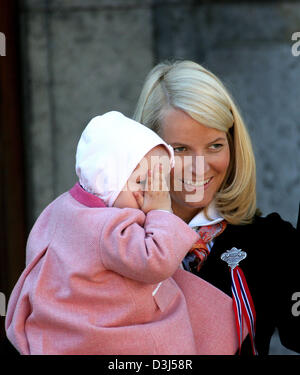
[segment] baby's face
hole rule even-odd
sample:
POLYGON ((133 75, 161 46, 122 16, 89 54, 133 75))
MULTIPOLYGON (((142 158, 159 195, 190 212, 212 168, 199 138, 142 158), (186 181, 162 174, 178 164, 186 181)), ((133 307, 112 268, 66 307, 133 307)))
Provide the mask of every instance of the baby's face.
POLYGON ((160 145, 150 150, 144 157, 137 166, 127 181, 125 188, 121 191, 114 203, 113 207, 124 208, 139 208, 135 198, 132 192, 137 191, 143 195, 146 188, 145 186, 147 179, 148 168, 153 171, 154 166, 158 163, 162 163, 164 173, 167 174, 170 172, 170 158, 168 152, 164 146, 160 145))

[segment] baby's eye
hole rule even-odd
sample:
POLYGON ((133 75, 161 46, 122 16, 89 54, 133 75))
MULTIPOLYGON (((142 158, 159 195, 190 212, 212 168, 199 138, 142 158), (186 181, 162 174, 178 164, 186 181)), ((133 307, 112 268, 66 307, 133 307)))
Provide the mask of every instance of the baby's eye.
POLYGON ((185 152, 186 151, 186 147, 182 146, 177 146, 179 147, 173 147, 174 152, 185 152))
POLYGON ((144 179, 138 178, 136 181, 136 183, 143 185, 145 185, 147 180, 148 179, 144 179))

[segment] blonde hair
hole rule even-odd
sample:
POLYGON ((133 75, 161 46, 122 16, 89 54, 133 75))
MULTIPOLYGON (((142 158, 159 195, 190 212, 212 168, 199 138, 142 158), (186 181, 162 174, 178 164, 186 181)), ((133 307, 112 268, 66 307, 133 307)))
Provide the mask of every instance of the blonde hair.
POLYGON ((191 61, 163 62, 155 66, 148 75, 141 92, 133 118, 137 121, 149 127, 163 137, 163 131, 161 125, 165 110, 169 108, 173 108, 182 110, 195 120, 204 125, 226 132, 230 149, 230 163, 222 185, 215 196, 216 207, 227 222, 231 224, 246 224, 251 222, 254 216, 256 208, 256 173, 255 160, 250 138, 243 120, 233 100, 223 84, 215 75, 200 65, 191 61))

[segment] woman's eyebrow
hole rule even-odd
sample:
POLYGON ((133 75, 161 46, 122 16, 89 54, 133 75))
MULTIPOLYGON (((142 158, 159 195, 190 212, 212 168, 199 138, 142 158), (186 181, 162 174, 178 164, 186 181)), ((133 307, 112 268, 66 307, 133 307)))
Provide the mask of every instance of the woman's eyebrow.
POLYGON ((212 144, 217 142, 220 141, 224 141, 227 139, 224 137, 219 137, 214 140, 208 143, 208 144, 212 144))
POLYGON ((191 146, 180 142, 172 142, 169 144, 174 145, 178 145, 186 147, 187 147, 191 146))
MULTIPOLYGON (((217 137, 217 138, 209 142, 208 143, 208 144, 212 144, 217 142, 220 141, 224 141, 227 139, 224 137, 217 137)), ((178 145, 186 147, 188 147, 192 146, 181 142, 173 141, 175 142, 170 142, 171 145, 178 145)))

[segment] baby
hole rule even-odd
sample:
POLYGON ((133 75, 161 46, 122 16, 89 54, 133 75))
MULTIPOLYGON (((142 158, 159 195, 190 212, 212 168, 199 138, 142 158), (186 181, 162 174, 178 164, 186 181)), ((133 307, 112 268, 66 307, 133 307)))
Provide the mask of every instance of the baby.
POLYGON ((155 133, 118 112, 109 112, 91 120, 82 134, 77 148, 76 161, 76 170, 79 180, 71 190, 61 195, 44 210, 37 220, 29 236, 26 251, 26 267, 12 293, 8 305, 6 321, 7 336, 21 354, 103 354, 107 355, 136 354, 198 354, 185 296, 172 277, 186 254, 199 237, 184 221, 172 214, 171 203, 166 181, 166 173, 172 166, 174 158, 172 149, 155 133))

